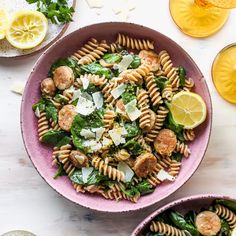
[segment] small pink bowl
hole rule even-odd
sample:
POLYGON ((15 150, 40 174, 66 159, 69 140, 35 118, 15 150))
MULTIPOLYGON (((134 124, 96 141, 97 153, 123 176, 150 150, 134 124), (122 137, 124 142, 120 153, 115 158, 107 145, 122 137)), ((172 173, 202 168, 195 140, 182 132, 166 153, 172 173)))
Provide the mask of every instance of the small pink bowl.
POLYGON ((216 199, 226 199, 234 201, 236 201, 236 199, 234 198, 229 197, 221 195, 217 195, 205 194, 203 195, 199 195, 191 196, 179 199, 172 202, 160 208, 144 219, 135 229, 132 233, 131 236, 141 236, 149 226, 152 220, 160 214, 169 209, 173 209, 178 211, 184 214, 190 210, 199 210, 202 208, 206 208, 210 206, 212 202, 216 199))
POLYGON ((38 60, 32 72, 26 85, 22 101, 21 112, 21 125, 23 138, 26 150, 35 167, 44 180, 56 191, 66 198, 85 207, 100 211, 111 212, 124 212, 136 210, 146 207, 158 202, 167 197, 179 188, 191 177, 198 167, 204 156, 208 144, 211 131, 212 119, 212 109, 211 100, 208 88, 204 78, 198 67, 187 53, 173 41, 160 33, 149 28, 134 24, 128 23, 101 23, 82 28, 74 32, 59 40, 46 51, 38 60), (105 39, 109 42, 115 41, 116 36, 119 32, 139 38, 147 38, 154 41, 158 52, 165 49, 169 52, 175 64, 185 66, 188 76, 194 79, 196 86, 195 91, 201 95, 207 104, 208 114, 206 121, 196 129, 197 138, 190 146, 192 153, 188 160, 184 160, 182 169, 179 176, 174 183, 167 184, 163 184, 155 190, 155 192, 141 198, 136 204, 125 201, 116 202, 104 199, 99 196, 76 193, 67 177, 62 177, 55 180, 53 176, 56 170, 51 164, 51 159, 52 149, 42 144, 38 141, 37 128, 37 120, 31 108, 34 103, 40 99, 40 82, 46 77, 50 67, 57 59, 71 55, 83 45, 89 38, 94 37, 100 40, 105 39))

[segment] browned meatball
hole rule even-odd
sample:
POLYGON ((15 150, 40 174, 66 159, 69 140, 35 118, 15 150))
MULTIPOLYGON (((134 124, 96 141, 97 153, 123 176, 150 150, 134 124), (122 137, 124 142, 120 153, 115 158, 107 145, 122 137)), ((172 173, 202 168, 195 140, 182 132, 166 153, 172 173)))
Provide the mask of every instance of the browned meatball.
POLYGON ((171 155, 171 153, 175 150, 177 142, 177 139, 175 134, 172 130, 166 129, 162 129, 164 130, 161 130, 154 141, 154 147, 156 151, 162 155, 171 155))
POLYGON ((54 72, 54 74, 53 79, 56 86, 59 90, 64 90, 72 86, 74 82, 74 75, 73 71, 70 67, 66 66, 59 66, 54 72))
POLYGON ((74 166, 78 168, 85 167, 89 166, 88 165, 88 157, 84 154, 81 152, 77 150, 72 150, 74 151, 71 151, 69 158, 69 159, 73 165, 74 166))
POLYGON ((147 175, 151 173, 154 169, 157 163, 157 160, 155 156, 151 153, 146 153, 144 154, 140 154, 142 155, 138 156, 135 162, 134 169, 135 172, 138 177, 147 177, 147 175))
POLYGON ((48 78, 44 79, 41 83, 41 91, 43 95, 52 96, 54 96, 56 92, 56 87, 52 78, 48 78))
POLYGON ((73 121, 75 117, 78 113, 75 110, 75 106, 71 105, 65 105, 59 112, 58 117, 58 121, 59 125, 62 129, 66 131, 70 131, 70 129, 72 125, 73 121))
POLYGON ((143 50, 139 52, 139 57, 140 57, 143 64, 146 64, 150 66, 151 71, 153 71, 153 72, 158 70, 160 66, 159 61, 159 56, 153 51, 152 51, 143 50))
POLYGON ((203 211, 197 215, 195 224, 198 230, 202 235, 207 236, 212 236, 217 235, 221 228, 221 223, 220 219, 216 213, 209 211, 203 211))

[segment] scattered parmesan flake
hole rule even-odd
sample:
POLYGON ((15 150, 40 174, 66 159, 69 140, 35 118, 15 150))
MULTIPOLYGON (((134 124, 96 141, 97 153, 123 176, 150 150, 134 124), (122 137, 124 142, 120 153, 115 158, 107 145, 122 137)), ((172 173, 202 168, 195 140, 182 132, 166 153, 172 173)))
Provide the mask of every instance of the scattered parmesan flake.
POLYGON ((76 108, 76 112, 77 112, 82 115, 86 116, 89 115, 96 109, 92 101, 89 100, 81 96, 80 96, 78 100, 78 102, 76 108))
POLYGON ((121 130, 121 134, 123 135, 127 135, 128 133, 126 129, 124 128, 126 127, 122 127, 120 128, 121 130))
POLYGON ((81 77, 80 79, 82 83, 83 87, 83 89, 87 89, 89 85, 89 80, 85 77, 81 77))
POLYGON ((84 137, 86 139, 95 138, 95 132, 94 134, 91 130, 87 129, 82 129, 80 133, 80 135, 84 137))
POLYGON ((100 140, 102 136, 105 131, 105 128, 101 127, 97 128, 92 128, 92 131, 96 133, 96 140, 99 141, 100 140))
POLYGON ((120 84, 120 85, 116 87, 116 88, 111 91, 112 96, 116 99, 118 98, 124 93, 127 86, 126 84, 120 84))
POLYGON ((111 146, 112 144, 112 140, 105 137, 103 137, 102 141, 102 145, 105 147, 111 146))
POLYGON ((112 9, 115 15, 119 14, 120 12, 121 14, 122 9, 119 7, 115 7, 112 9))
POLYGON ((81 95, 82 97, 88 100, 93 101, 93 100, 92 96, 88 93, 87 92, 83 92, 81 95))
POLYGON ((15 81, 11 86, 10 90, 15 93, 22 95, 24 91, 25 83, 24 81, 15 81))
POLYGON ((103 102, 104 104, 103 97, 103 96, 101 92, 96 92, 92 94, 93 100, 97 109, 99 109, 103 107, 103 102))
POLYGON ((82 178, 84 183, 87 183, 88 182, 88 178, 92 172, 93 171, 93 167, 83 167, 82 170, 82 178))
POLYGON ((167 172, 165 170, 161 169, 157 175, 157 178, 161 181, 167 180, 172 181, 176 180, 175 179, 175 177, 171 175, 167 172))
POLYGON ((97 142, 96 145, 94 145, 90 147, 93 152, 95 152, 101 149, 102 148, 102 144, 99 142, 97 142))
POLYGON ((138 100, 134 99, 132 101, 125 105, 125 109, 131 121, 133 121, 140 117, 141 113, 141 112, 138 108, 137 110, 136 104, 137 106, 137 101, 138 100))
MULTIPOLYGON (((80 90, 75 90, 71 91, 73 92, 72 102, 73 101, 79 98, 81 95, 82 94, 80 90)), ((67 89, 70 91, 72 90, 67 89)))
POLYGON ((125 182, 130 182, 132 179, 134 175, 134 173, 132 169, 124 162, 119 162, 118 166, 117 167, 118 170, 124 173, 125 177, 125 182))
POLYGON ((123 132, 125 131, 121 128, 115 128, 109 131, 108 132, 112 140, 116 146, 117 146, 122 143, 125 143, 125 138, 121 136, 123 135, 122 132, 123 130, 123 132))
POLYGON ((95 152, 101 149, 102 148, 102 144, 101 143, 96 141, 97 140, 85 140, 83 143, 84 146, 89 148, 90 153, 91 152, 95 152))
POLYGON ((119 70, 119 74, 120 73, 126 70, 132 62, 133 60, 133 59, 132 55, 128 54, 130 55, 124 55, 122 59, 119 63, 114 65, 113 67, 114 69, 118 69, 119 70))
POLYGON ((90 8, 102 8, 103 7, 103 3, 102 0, 86 0, 90 8))
POLYGON ((37 118, 40 118, 40 111, 38 106, 35 111, 35 114, 37 118))

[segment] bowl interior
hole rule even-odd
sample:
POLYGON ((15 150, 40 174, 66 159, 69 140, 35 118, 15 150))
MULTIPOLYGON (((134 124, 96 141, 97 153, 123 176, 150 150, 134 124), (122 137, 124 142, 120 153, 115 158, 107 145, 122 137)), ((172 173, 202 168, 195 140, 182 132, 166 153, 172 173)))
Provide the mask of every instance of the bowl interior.
POLYGON ((59 40, 42 55, 36 64, 31 74, 26 86, 22 101, 21 115, 22 133, 26 149, 35 167, 48 184, 59 193, 70 200, 86 207, 101 211, 114 212, 121 212, 135 210, 151 205, 165 198, 175 191, 187 181, 195 171, 199 165, 205 153, 208 143, 211 129, 212 115, 211 101, 208 89, 204 78, 197 66, 185 51, 173 41, 165 36, 151 29, 138 25, 127 23, 102 23, 82 28, 59 40), (114 42, 119 32, 138 38, 147 38, 154 41, 156 46, 156 51, 158 52, 164 49, 169 52, 175 65, 183 65, 187 70, 187 75, 195 80, 195 91, 201 95, 207 104, 208 114, 206 121, 196 129, 197 138, 190 146, 192 153, 188 160, 184 160, 180 174, 174 183, 167 184, 163 184, 152 194, 142 197, 136 204, 125 201, 116 202, 107 200, 97 196, 85 194, 80 194, 76 193, 67 177, 61 177, 56 180, 52 178, 55 172, 55 168, 51 166, 51 159, 52 149, 42 144, 38 141, 37 128, 37 120, 31 108, 34 103, 40 99, 40 82, 46 77, 51 65, 58 59, 71 55, 76 51, 90 38, 94 37, 100 40, 105 39, 109 42, 114 42))
POLYGON ((205 194, 207 195, 200 195, 192 196, 180 199, 172 202, 158 209, 150 215, 143 220, 136 228, 131 235, 132 236, 141 236, 150 226, 151 221, 160 214, 167 210, 172 209, 184 214, 191 210, 197 210, 197 211, 203 208, 208 208, 212 203, 215 199, 226 199, 236 201, 236 200, 226 196, 220 195, 211 195, 205 194))

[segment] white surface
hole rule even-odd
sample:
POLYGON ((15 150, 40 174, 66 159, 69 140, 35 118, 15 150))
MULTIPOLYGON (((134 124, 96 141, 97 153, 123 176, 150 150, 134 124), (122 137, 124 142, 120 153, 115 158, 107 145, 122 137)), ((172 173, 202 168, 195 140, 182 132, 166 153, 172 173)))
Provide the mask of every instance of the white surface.
MULTIPOLYGON (((167 199, 159 204, 140 211, 125 215, 117 214, 108 214, 91 211, 76 205, 63 198, 48 186, 33 167, 24 149, 20 129, 20 107, 21 97, 9 91, 13 82, 19 80, 26 80, 35 62, 39 55, 33 57, 15 60, 0 60, 0 98, 1 104, 0 127, 0 142, 1 146, 0 157, 0 235, 8 230, 19 229, 30 230, 39 236, 72 236, 77 235, 81 236, 94 235, 99 236, 116 235, 127 236, 141 220, 160 205, 179 197, 200 193, 216 193, 236 196, 235 180, 236 176, 235 168, 236 164, 236 107, 222 100, 218 95, 212 84, 210 71, 212 61, 219 50, 228 44, 235 42, 236 28, 235 29, 236 13, 235 9, 224 28, 214 36, 206 39, 194 39, 182 34, 173 23, 169 13, 168 0, 150 0, 146 1, 136 0, 137 7, 131 14, 130 21, 154 28, 172 38, 178 43, 185 48, 197 63, 205 76, 212 96, 214 113, 213 128, 210 144, 204 160, 198 170, 188 183, 167 199)), ((89 9, 85 0, 79 0, 77 4, 77 13, 67 33, 86 25, 98 22, 118 20, 112 10, 111 0, 106 0, 100 16, 97 16, 96 11, 89 9)))

